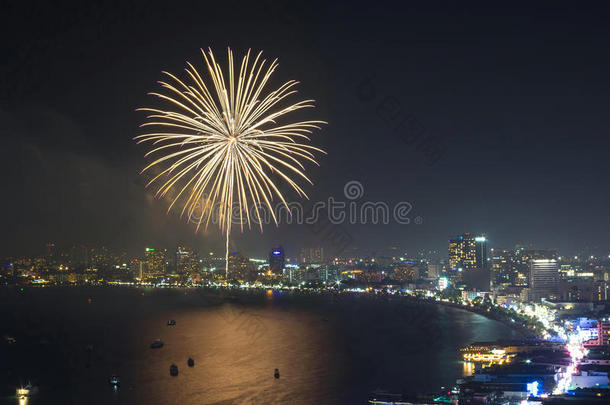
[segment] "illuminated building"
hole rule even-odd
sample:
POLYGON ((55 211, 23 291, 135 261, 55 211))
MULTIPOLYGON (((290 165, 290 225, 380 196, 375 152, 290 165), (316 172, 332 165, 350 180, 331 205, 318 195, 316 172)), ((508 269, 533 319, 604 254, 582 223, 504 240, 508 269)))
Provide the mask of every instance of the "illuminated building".
POLYGON ((331 283, 337 282, 341 277, 339 269, 337 266, 329 265, 323 265, 319 269, 320 280, 324 282, 331 283))
POLYGON ((491 270, 493 283, 495 286, 504 285, 515 285, 518 278, 518 271, 514 261, 514 252, 506 249, 491 249, 491 270))
POLYGON ((492 364, 502 364, 510 361, 510 357, 506 356, 506 351, 502 349, 493 349, 488 352, 465 352, 463 355, 463 359, 470 362, 479 363, 477 362, 492 364))
POLYGON ((490 293, 489 292, 475 291, 462 291, 462 300, 473 301, 478 298, 482 299, 483 300, 487 299, 488 300, 490 299, 489 295, 490 293))
POLYGON ((487 242, 486 235, 479 236, 475 236, 469 233, 465 233, 449 240, 449 264, 451 269, 455 270, 462 269, 464 270, 479 269, 487 267, 487 242))
POLYGON ((530 300, 537 301, 543 298, 548 298, 557 293, 558 285, 558 264, 556 259, 531 259, 529 263, 530 264, 529 281, 529 286, 530 300))
POLYGON ((322 247, 315 248, 302 248, 299 258, 301 263, 323 263, 324 259, 324 252, 322 247))
POLYGON ((530 261, 534 259, 557 259, 557 254, 555 251, 545 250, 530 250, 519 248, 515 251, 514 262, 517 273, 517 278, 515 282, 516 285, 525 286, 529 285, 530 261))
POLYGON ((243 256, 238 252, 234 252, 229 254, 228 261, 228 269, 229 279, 234 279, 242 281, 249 280, 252 278, 252 267, 249 258, 245 256, 243 256))
POLYGON ((152 248, 145 248, 145 256, 143 262, 142 279, 144 280, 162 277, 164 277, 166 272, 166 258, 165 252, 166 251, 152 248))
POLYGON ((270 251, 269 256, 269 267, 270 271, 274 274, 283 274, 283 270, 285 265, 285 256, 283 248, 281 246, 277 246, 270 251))
POLYGON ((454 272, 459 273, 462 283, 467 290, 490 291, 490 272, 487 263, 487 239, 485 234, 479 236, 475 236, 469 233, 465 233, 449 240, 449 261, 450 267, 454 272))
POLYGON ((397 265, 393 269, 393 278, 398 281, 416 281, 419 277, 419 270, 416 265, 418 262, 406 260, 397 265))
POLYGON ((181 275, 190 275, 198 273, 199 269, 199 264, 198 255, 189 248, 188 247, 178 246, 176 253, 176 272, 181 275))
POLYGON ((596 323, 596 333, 591 333, 591 340, 588 340, 582 343, 585 347, 598 346, 610 346, 610 321, 606 319, 598 319, 596 323))

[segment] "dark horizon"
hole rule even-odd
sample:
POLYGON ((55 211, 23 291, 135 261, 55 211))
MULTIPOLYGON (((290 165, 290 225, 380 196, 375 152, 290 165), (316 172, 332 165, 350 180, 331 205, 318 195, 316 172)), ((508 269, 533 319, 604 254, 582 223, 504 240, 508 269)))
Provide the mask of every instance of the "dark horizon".
MULTIPOLYGON (((299 79, 299 96, 316 99, 315 117, 330 123, 311 140, 329 153, 319 159, 321 167, 306 167, 315 186, 304 187, 313 202, 333 197, 345 201, 343 186, 354 179, 364 186, 362 201, 411 202, 411 224, 344 225, 358 254, 382 253, 393 245, 413 256, 422 248, 446 254, 449 236, 467 232, 488 234, 491 247, 510 248, 517 244, 543 249, 555 249, 568 256, 584 251, 603 256, 610 254, 609 215, 610 190, 604 182, 610 163, 606 157, 610 143, 606 96, 610 90, 609 7, 572 8, 564 1, 549 5, 469 3, 388 4, 385 8, 363 2, 332 5, 317 1, 277 5, 270 1, 239 6, 121 2, 116 4, 92 3, 75 7, 37 2, 11 5, 6 12, 0 105, 2 132, 3 212, 0 256, 41 253, 45 243, 103 245, 133 253, 146 246, 170 247, 179 243, 221 253, 224 239, 215 227, 197 235, 175 210, 166 216, 167 202, 153 199, 140 173, 147 149, 133 142, 144 117, 134 109, 156 103, 147 93, 157 91, 162 69, 181 75, 187 59, 200 68, 204 65, 198 49, 210 46, 221 56, 229 45, 240 57, 249 47, 281 62, 273 83, 299 79), (411 140, 421 135, 442 152, 433 158, 411 140)), ((263 258, 270 248, 281 243, 288 253, 327 243, 303 226, 286 224, 232 235, 231 247, 263 258)))

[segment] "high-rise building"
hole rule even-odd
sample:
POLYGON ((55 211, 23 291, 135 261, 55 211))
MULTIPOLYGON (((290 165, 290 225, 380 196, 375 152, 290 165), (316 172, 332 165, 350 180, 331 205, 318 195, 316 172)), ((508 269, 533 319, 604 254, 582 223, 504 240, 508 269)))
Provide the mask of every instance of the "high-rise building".
POLYGON ((542 250, 526 249, 522 247, 517 247, 514 252, 513 263, 515 270, 515 279, 513 282, 514 286, 525 287, 529 286, 530 264, 531 259, 557 259, 557 252, 550 250, 542 250))
POLYGON ((165 276, 166 270, 166 257, 165 250, 156 249, 152 248, 145 248, 145 256, 143 262, 143 266, 142 277, 144 280, 149 279, 165 276))
POLYGON ((270 251, 269 256, 269 267, 271 272, 275 274, 283 274, 283 270, 285 265, 285 256, 283 248, 281 246, 277 246, 270 251))
POLYGON ((548 298, 557 293, 558 287, 558 264, 556 259, 542 258, 532 259, 529 262, 530 269, 529 274, 529 280, 530 300, 537 301, 543 298, 548 298))
POLYGON ((176 264, 176 272, 181 275, 196 274, 199 269, 199 264, 198 255, 191 249, 187 247, 182 246, 178 246, 176 252, 176 256, 175 260, 176 264))
POLYGON ((469 290, 486 291, 490 291, 490 272, 487 263, 487 239, 485 234, 479 236, 475 236, 469 233, 465 233, 449 240, 449 261, 450 267, 461 279, 465 289, 469 290))
POLYGON ((449 242, 449 264, 451 269, 456 270, 460 269, 465 270, 487 268, 487 242, 486 235, 479 236, 475 236, 469 233, 465 233, 453 238, 451 238, 449 242))
POLYGON ((234 279, 242 281, 249 281, 252 277, 252 271, 253 269, 250 263, 250 259, 247 257, 242 255, 238 252, 234 252, 229 254, 228 261, 228 271, 229 279, 234 279))
POLYGON ((515 262, 515 251, 504 249, 491 249, 491 268, 492 278, 494 286, 509 285, 516 285, 518 271, 515 262))

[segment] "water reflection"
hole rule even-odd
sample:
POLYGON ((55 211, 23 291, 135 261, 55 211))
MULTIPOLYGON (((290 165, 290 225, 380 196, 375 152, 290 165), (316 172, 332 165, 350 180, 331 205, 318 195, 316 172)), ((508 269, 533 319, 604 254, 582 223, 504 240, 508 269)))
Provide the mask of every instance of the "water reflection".
MULTIPOLYGON (((452 386, 460 376, 473 374, 474 364, 459 365, 460 348, 474 341, 493 340, 513 334, 505 326, 465 311, 354 297, 338 300, 317 296, 292 295, 271 290, 253 293, 237 293, 228 298, 218 293, 148 290, 144 296, 140 290, 103 289, 81 292, 77 289, 44 289, 31 295, 28 302, 0 299, 6 310, 40 314, 52 336, 57 336, 63 358, 58 364, 70 365, 63 374, 57 373, 57 381, 70 381, 69 387, 51 386, 59 397, 68 395, 74 403, 105 404, 229 403, 234 404, 259 404, 362 403, 372 391, 380 388, 395 392, 434 392, 441 386, 452 386), (108 384, 108 375, 121 375, 121 388, 114 391, 108 384), (150 341, 160 337, 165 344, 162 349, 150 350, 150 341), (172 363, 180 368, 179 376, 169 377, 167 370, 172 363), (197 360, 193 367, 186 367, 189 356, 197 360), (176 326, 167 327, 167 319, 176 319, 176 326), (281 378, 274 378, 274 369, 281 370, 281 378), (93 297, 91 305, 82 296, 93 297), (91 355, 83 348, 91 346, 91 355)), ((48 375, 41 375, 41 385, 50 380, 48 375)), ((49 400, 41 397, 39 403, 62 403, 49 400)))
POLYGON ((469 362, 463 361, 463 375, 464 377, 471 376, 474 374, 475 368, 475 364, 471 362, 469 362))

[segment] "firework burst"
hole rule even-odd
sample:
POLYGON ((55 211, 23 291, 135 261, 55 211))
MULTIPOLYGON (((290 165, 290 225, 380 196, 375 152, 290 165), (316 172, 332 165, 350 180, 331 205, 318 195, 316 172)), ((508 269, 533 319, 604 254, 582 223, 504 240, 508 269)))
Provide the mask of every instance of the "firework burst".
POLYGON ((170 190, 175 190, 168 208, 168 213, 177 202, 182 202, 181 217, 193 218, 195 211, 199 209, 196 230, 202 225, 207 228, 214 212, 218 214, 219 229, 226 234, 226 274, 228 278, 228 257, 229 237, 233 222, 239 223, 242 232, 246 223, 249 229, 253 221, 257 222, 262 230, 261 208, 267 207, 277 226, 277 219, 271 204, 276 197, 287 207, 286 201, 275 181, 281 179, 301 197, 308 197, 295 178, 313 184, 306 175, 303 162, 308 161, 317 164, 314 153, 324 151, 308 144, 310 134, 321 125, 324 121, 302 121, 279 124, 288 113, 314 106, 313 100, 304 100, 288 104, 287 99, 295 94, 298 82, 290 80, 271 92, 264 89, 278 66, 277 59, 268 64, 260 52, 254 57, 248 52, 241 61, 239 71, 235 70, 233 52, 228 48, 228 65, 225 74, 211 51, 202 51, 208 75, 202 75, 187 61, 187 80, 182 80, 170 73, 164 72, 168 79, 159 83, 164 91, 152 94, 168 104, 168 109, 140 108, 148 114, 146 122, 140 126, 148 131, 134 138, 138 143, 151 142, 151 149, 145 156, 156 155, 156 159, 143 169, 142 173, 154 167, 161 169, 146 186, 157 183, 156 198, 166 197, 170 190), (238 210, 233 212, 234 202, 238 210))

